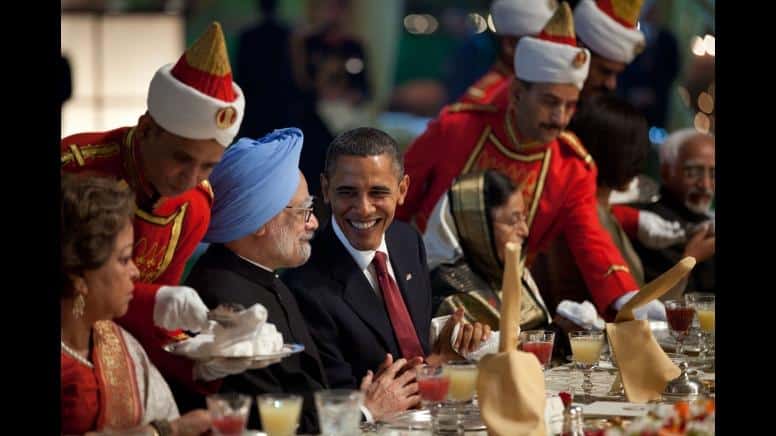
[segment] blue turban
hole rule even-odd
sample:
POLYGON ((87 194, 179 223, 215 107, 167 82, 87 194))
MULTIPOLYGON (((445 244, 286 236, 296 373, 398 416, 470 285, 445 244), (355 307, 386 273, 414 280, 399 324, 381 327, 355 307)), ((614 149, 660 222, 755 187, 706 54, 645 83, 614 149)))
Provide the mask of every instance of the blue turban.
POLYGON ((298 187, 299 179, 299 162, 303 139, 303 132, 296 128, 286 128, 277 130, 257 140, 242 138, 226 149, 221 161, 214 169, 209 179, 215 195, 209 228, 204 238, 204 242, 221 243, 237 240, 257 230, 279 213, 287 206, 298 187))

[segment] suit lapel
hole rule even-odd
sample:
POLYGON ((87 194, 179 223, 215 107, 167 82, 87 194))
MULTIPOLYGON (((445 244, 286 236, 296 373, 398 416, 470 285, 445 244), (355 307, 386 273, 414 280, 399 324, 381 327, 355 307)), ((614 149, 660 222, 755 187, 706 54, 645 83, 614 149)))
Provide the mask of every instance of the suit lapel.
POLYGON ((365 324, 369 326, 380 340, 385 348, 395 355, 399 354, 395 336, 383 302, 376 296, 373 289, 363 273, 335 234, 330 224, 322 235, 325 253, 331 253, 326 258, 330 260, 329 264, 334 278, 343 285, 343 299, 365 324))

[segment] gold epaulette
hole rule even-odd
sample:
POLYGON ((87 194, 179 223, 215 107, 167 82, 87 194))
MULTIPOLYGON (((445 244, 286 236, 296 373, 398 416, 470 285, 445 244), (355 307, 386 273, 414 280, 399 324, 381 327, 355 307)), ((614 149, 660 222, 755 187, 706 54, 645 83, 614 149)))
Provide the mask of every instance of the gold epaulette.
POLYGON ((467 89, 467 95, 472 98, 476 99, 480 99, 486 97, 486 88, 499 80, 501 76, 497 73, 493 72, 489 72, 474 84, 467 89))
POLYGON ((87 160, 100 157, 101 158, 109 157, 119 153, 119 144, 115 143, 109 144, 89 144, 81 146, 74 144, 68 145, 68 151, 62 152, 61 157, 61 165, 63 166, 74 161, 80 166, 85 166, 87 160))
POLYGON ((568 145, 573 151, 577 155, 589 166, 595 165, 592 157, 585 148, 579 138, 573 133, 569 131, 563 131, 558 137, 561 143, 568 145))
POLYGON ((451 112, 478 111, 495 113, 499 110, 495 105, 458 102, 447 106, 447 111, 451 112))
POLYGON ((211 203, 214 201, 214 192, 211 185, 208 180, 203 180, 199 185, 202 190, 206 192, 209 196, 211 203))

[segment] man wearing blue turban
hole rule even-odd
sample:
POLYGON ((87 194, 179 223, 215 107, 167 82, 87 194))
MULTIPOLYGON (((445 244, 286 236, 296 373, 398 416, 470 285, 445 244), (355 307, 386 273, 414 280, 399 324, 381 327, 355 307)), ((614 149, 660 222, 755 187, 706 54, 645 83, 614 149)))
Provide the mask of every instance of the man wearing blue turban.
MULTIPOLYGON (((197 290, 209 309, 227 303, 237 303, 249 308, 258 302, 267 309, 267 321, 274 324, 286 343, 304 344, 304 350, 266 368, 249 370, 223 379, 221 392, 238 392, 253 396, 262 393, 293 393, 303 395, 304 399, 299 431, 305 433, 319 432, 313 392, 329 388, 318 352, 294 296, 278 278, 275 270, 303 265, 311 255, 310 241, 319 225, 312 208, 313 198, 309 193, 307 181, 298 168, 303 139, 303 133, 297 128, 278 129, 259 140, 242 138, 228 148, 209 179, 215 195, 210 224, 204 240, 211 244, 192 269, 186 283, 197 290)), ((390 377, 390 383, 372 382, 372 375, 362 384, 366 394, 364 415, 370 418, 379 418, 398 409, 393 398, 400 396, 394 392, 407 385, 412 374, 395 377, 400 365, 387 369, 379 378, 390 377)), ((201 395, 176 392, 176 399, 183 410, 204 405, 201 395)), ((256 408, 252 408, 248 426, 258 429, 260 422, 256 408)))

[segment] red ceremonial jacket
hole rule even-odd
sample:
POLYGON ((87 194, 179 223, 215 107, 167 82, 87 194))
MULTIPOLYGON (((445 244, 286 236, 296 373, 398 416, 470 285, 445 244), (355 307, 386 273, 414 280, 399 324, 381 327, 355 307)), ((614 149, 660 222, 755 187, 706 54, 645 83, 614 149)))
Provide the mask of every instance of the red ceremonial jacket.
POLYGON ((217 383, 193 383, 193 361, 178 356, 174 356, 161 349, 164 344, 182 337, 181 331, 170 332, 154 326, 153 315, 156 293, 162 285, 178 285, 187 261, 205 234, 209 224, 213 193, 208 182, 204 181, 194 188, 176 197, 154 197, 155 191, 145 179, 140 166, 141 153, 133 138, 134 128, 126 127, 105 132, 75 134, 61 140, 61 159, 62 171, 110 177, 126 182, 135 191, 138 208, 133 221, 135 246, 133 252, 133 259, 140 273, 127 314, 115 321, 127 330, 142 344, 151 360, 166 377, 171 377, 200 392, 209 392, 217 387, 217 383))
POLYGON ((608 308, 620 296, 638 287, 610 236, 599 222, 596 209, 596 168, 592 159, 576 136, 566 131, 548 144, 520 143, 513 123, 515 107, 508 103, 509 89, 502 89, 491 104, 453 104, 443 109, 438 118, 429 123, 428 129, 409 146, 404 158, 405 172, 410 176, 410 187, 404 203, 397 211, 396 218, 408 221, 413 219, 420 230, 424 231, 429 216, 440 197, 448 190, 457 176, 467 172, 488 169, 498 169, 520 185, 529 213, 529 233, 526 250, 529 267, 537 252, 546 250, 559 235, 564 234, 599 313, 609 317, 614 314, 608 308))

